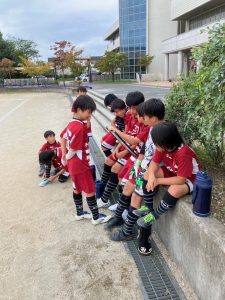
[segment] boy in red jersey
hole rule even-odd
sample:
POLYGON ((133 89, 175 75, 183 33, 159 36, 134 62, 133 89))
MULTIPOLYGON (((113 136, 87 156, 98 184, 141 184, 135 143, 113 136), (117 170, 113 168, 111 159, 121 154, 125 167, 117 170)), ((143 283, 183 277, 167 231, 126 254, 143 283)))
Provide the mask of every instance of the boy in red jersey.
MULTIPOLYGON (((59 147, 61 147, 60 143, 55 139, 55 134, 52 130, 48 130, 44 132, 44 137, 46 141, 39 150, 38 155, 41 152, 51 150, 53 150, 59 147)), ((44 175, 45 171, 45 168, 43 163, 42 165, 39 161, 40 167, 39 174, 37 175, 41 176, 44 175)))
POLYGON ((147 182, 146 188, 149 193, 155 189, 159 185, 163 185, 168 186, 168 190, 164 194, 162 199, 154 211, 149 211, 148 207, 143 207, 133 212, 139 217, 137 222, 140 227, 148 228, 153 222, 170 209, 174 208, 178 200, 185 195, 192 193, 193 189, 193 185, 196 175, 200 168, 198 159, 194 151, 189 146, 185 144, 175 124, 168 122, 164 122, 155 126, 154 126, 151 132, 152 139, 156 147, 156 151, 153 157, 148 170, 145 175, 147 182))
POLYGON ((39 153, 39 161, 44 165, 45 169, 45 177, 43 181, 38 185, 42 187, 43 187, 47 185, 48 183, 53 182, 57 177, 60 183, 61 182, 66 182, 69 177, 69 173, 67 172, 67 168, 63 166, 61 161, 62 157, 62 151, 60 147, 52 150, 50 150, 44 151, 39 153), (50 171, 51 173, 51 167, 52 165, 55 169, 54 175, 51 176, 50 171))
MULTIPOLYGON (((99 209, 100 207, 106 208, 110 206, 110 202, 109 198, 111 194, 116 187, 119 181, 118 174, 122 169, 131 155, 129 153, 124 147, 119 144, 111 155, 105 161, 103 173, 101 179, 102 183, 105 188, 103 193, 101 197, 97 201, 99 209)), ((141 92, 137 91, 135 92, 131 92, 127 94, 126 99, 126 103, 129 109, 129 117, 126 123, 126 128, 125 132, 126 134, 134 137, 143 132, 144 125, 139 122, 137 118, 138 112, 138 105, 144 102, 144 96, 141 92)))
POLYGON ((111 217, 104 214, 99 214, 95 196, 95 184, 92 175, 91 169, 88 162, 86 150, 87 150, 88 139, 85 121, 91 118, 91 113, 96 110, 96 105, 92 98, 86 95, 79 96, 73 104, 74 116, 73 118, 62 132, 60 136, 61 137, 62 153, 62 160, 64 164, 68 166, 68 170, 70 174, 73 184, 73 197, 76 208, 76 220, 91 219, 92 217, 92 224, 95 225, 107 222, 111 217), (89 213, 83 210, 82 191, 86 194, 87 203, 91 211, 92 215, 89 213), (67 143, 68 153, 66 148, 67 143))
MULTIPOLYGON (((127 115, 129 115, 129 113, 127 113, 126 105, 124 101, 120 99, 116 98, 110 103, 110 108, 111 112, 115 114, 115 118, 116 119, 112 120, 111 125, 116 126, 114 127, 119 128, 120 131, 124 131, 127 120, 127 115)), ((101 143, 101 147, 106 157, 110 156, 112 153, 112 149, 115 147, 116 143, 116 138, 109 132, 102 137, 101 143)))

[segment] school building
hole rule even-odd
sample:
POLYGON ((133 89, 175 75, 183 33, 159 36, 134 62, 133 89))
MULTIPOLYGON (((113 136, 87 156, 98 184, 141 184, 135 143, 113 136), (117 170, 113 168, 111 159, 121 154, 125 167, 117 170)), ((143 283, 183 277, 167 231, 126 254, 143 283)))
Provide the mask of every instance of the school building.
POLYGON ((141 73, 144 80, 163 80, 174 79, 179 75, 188 75, 189 70, 196 67, 195 62, 191 60, 191 48, 209 40, 207 34, 201 31, 219 22, 225 23, 225 0, 191 0, 187 1, 181 0, 119 0, 119 20, 112 25, 105 35, 104 39, 108 42, 107 51, 119 51, 127 53, 128 57, 127 64, 121 71, 121 79, 132 79, 136 78, 136 73, 141 73), (141 54, 147 54, 155 57, 149 67, 140 66, 138 59, 141 54))

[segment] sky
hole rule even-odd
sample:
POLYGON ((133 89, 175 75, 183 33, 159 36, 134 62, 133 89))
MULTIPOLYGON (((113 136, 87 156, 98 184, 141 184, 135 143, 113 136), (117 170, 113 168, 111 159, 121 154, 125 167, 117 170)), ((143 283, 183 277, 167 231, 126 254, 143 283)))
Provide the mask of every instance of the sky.
POLYGON ((118 0, 18 0, 0 0, 0 30, 5 38, 12 36, 36 42, 40 51, 41 59, 45 60, 49 57, 53 56, 53 51, 50 50, 50 46, 55 44, 53 42, 64 40, 70 41, 74 45, 84 50, 83 55, 89 56, 92 55, 102 55, 105 51, 107 43, 104 40, 104 35, 111 26, 118 18, 118 0))

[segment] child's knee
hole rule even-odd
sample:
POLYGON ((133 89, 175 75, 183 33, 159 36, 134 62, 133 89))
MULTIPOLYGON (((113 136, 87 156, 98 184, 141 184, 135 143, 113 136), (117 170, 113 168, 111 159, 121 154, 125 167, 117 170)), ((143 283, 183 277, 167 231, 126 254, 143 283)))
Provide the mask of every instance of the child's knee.
POLYGON ((132 195, 133 191, 134 191, 135 187, 133 184, 128 181, 124 187, 123 192, 124 194, 128 196, 129 194, 129 196, 132 195))
POLYGON ((178 200, 180 199, 176 197, 172 195, 171 195, 169 191, 166 191, 163 197, 163 200, 162 200, 165 204, 167 207, 171 209, 171 208, 175 207, 175 206, 177 202, 177 200, 178 200))
POLYGON ((116 163, 112 166, 111 172, 117 173, 117 174, 121 171, 122 167, 120 164, 116 163))
POLYGON ((115 163, 115 162, 111 160, 111 159, 107 157, 105 161, 105 164, 109 166, 113 166, 115 163))
POLYGON ((137 209, 140 208, 142 199, 141 197, 134 193, 132 195, 131 202, 131 206, 137 209))
POLYGON ((187 185, 185 184, 181 185, 171 185, 168 189, 169 194, 176 198, 180 198, 185 195, 188 194, 189 190, 187 185))

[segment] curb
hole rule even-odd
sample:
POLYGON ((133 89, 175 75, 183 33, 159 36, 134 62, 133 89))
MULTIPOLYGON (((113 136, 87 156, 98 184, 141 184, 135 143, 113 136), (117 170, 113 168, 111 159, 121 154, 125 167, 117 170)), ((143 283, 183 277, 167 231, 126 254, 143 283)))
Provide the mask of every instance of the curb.
MULTIPOLYGON (((187 196, 178 201, 175 209, 162 216, 153 226, 159 237, 172 258, 176 263, 199 298, 203 300, 220 300, 225 299, 225 228, 219 221, 212 217, 202 218, 193 214, 192 210, 191 197, 187 196)), ((155 200, 159 202, 162 198, 165 188, 160 188, 155 200)))

